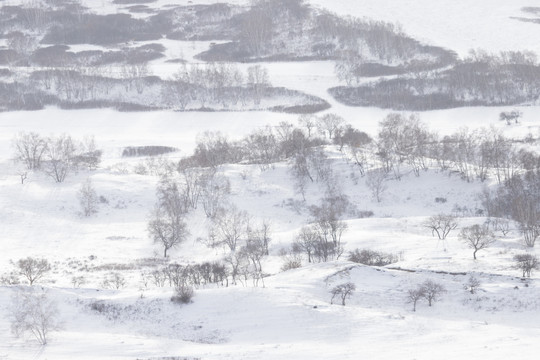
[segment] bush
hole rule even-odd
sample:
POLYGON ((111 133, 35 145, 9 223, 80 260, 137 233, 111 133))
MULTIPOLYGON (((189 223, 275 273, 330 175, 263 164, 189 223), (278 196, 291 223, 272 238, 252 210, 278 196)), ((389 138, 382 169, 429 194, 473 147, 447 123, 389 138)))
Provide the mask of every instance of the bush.
POLYGON ((173 147, 163 146, 139 146, 135 147, 125 147, 122 153, 122 157, 128 157, 149 156, 156 156, 173 152, 177 151, 179 150, 173 147))
POLYGON ((182 304, 187 304, 191 302, 194 295, 194 291, 192 286, 186 285, 181 285, 175 289, 175 294, 171 297, 171 301, 175 303, 182 304))
POLYGON ((387 253, 380 252, 368 249, 357 249, 349 253, 348 260, 354 262, 370 266, 385 266, 399 261, 399 257, 395 254, 387 253))

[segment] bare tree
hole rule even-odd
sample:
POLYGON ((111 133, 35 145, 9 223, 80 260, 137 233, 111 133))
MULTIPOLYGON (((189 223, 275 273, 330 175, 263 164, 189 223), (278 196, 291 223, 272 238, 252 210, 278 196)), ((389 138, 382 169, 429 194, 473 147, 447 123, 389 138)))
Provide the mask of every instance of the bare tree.
POLYGON ((20 336, 26 333, 31 333, 42 346, 48 343, 50 332, 59 330, 61 326, 59 319, 59 311, 56 303, 48 297, 46 292, 39 292, 32 289, 18 292, 14 297, 12 302, 11 317, 11 330, 16 336, 20 336))
POLYGON ((220 208, 222 208, 227 199, 227 198, 230 193, 230 182, 224 175, 215 175, 214 176, 207 178, 202 187, 201 196, 201 202, 206 216, 211 219, 215 218, 220 208))
POLYGON ((420 299, 425 298, 425 289, 421 286, 420 286, 415 289, 409 289, 407 293, 407 301, 413 304, 413 310, 415 313, 417 303, 420 299))
POLYGON ((316 128, 316 119, 313 115, 307 114, 302 114, 298 119, 298 123, 300 126, 305 128, 307 132, 307 135, 306 133, 308 139, 311 138, 313 130, 316 128))
POLYGON ((331 290, 330 293, 332 294, 331 303, 333 303, 333 301, 336 296, 341 298, 341 305, 345 306, 346 304, 346 299, 350 298, 350 297, 355 290, 356 288, 355 284, 350 282, 349 282, 342 284, 338 285, 331 290))
POLYGON ((329 113, 329 114, 324 115, 317 120, 317 124, 320 134, 327 135, 329 139, 333 139, 338 130, 344 123, 344 119, 336 114, 329 113))
POLYGON ((189 232, 185 223, 184 218, 186 210, 176 185, 165 180, 160 185, 157 192, 158 196, 158 201, 151 215, 151 218, 148 224, 148 232, 153 241, 163 246, 164 252, 164 257, 167 257, 168 250, 177 246, 189 236, 189 232))
POLYGON ((480 250, 487 248, 495 242, 495 238, 493 233, 489 230, 487 226, 475 224, 471 226, 463 228, 460 232, 459 236, 460 240, 464 242, 470 248, 474 249, 473 254, 474 261, 476 258, 476 253, 480 250))
POLYGON ((430 217, 426 222, 424 222, 423 226, 429 228, 432 232, 432 237, 436 234, 440 240, 444 240, 451 231, 457 228, 458 224, 457 218, 452 215, 439 214, 430 217))
POLYGON ((381 202, 382 198, 382 194, 386 191, 388 187, 386 184, 387 174, 383 169, 376 169, 367 173, 366 178, 366 186, 371 190, 373 197, 378 201, 376 202, 381 202))
POLYGON ((39 169, 41 166, 42 159, 47 148, 47 141, 38 134, 33 132, 28 133, 20 133, 13 139, 12 144, 15 150, 15 159, 25 164, 26 168, 29 170, 39 169))
POLYGON ((428 305, 431 306, 434 301, 437 301, 440 296, 446 291, 444 287, 440 284, 428 279, 421 284, 421 287, 424 293, 424 297, 428 300, 428 305))
POLYGON ((124 277, 121 273, 117 272, 111 272, 107 274, 106 274, 102 283, 102 286, 105 288, 119 289, 125 286, 126 285, 126 281, 124 277))
POLYGON ((538 258, 534 255, 530 254, 518 254, 514 256, 515 268, 516 268, 522 271, 522 277, 530 277, 533 270, 537 270, 540 265, 538 258))
POLYGON ((241 27, 241 35, 246 44, 247 44, 250 51, 254 56, 258 56, 262 55, 265 49, 270 46, 273 34, 273 24, 271 16, 262 4, 257 4, 252 6, 251 10, 244 15, 241 27))
POLYGON ((319 233, 315 230, 313 226, 303 226, 299 233, 296 237, 293 246, 293 252, 298 253, 305 253, 308 258, 308 262, 310 263, 314 260, 314 256, 317 248, 317 244, 321 241, 319 233))
POLYGON ((237 249, 239 241, 246 236, 247 227, 249 222, 248 214, 244 211, 240 210, 234 205, 230 205, 229 207, 221 209, 213 221, 212 227, 210 231, 214 237, 214 245, 224 245, 228 247, 234 253, 237 249))
POLYGON ((56 138, 52 138, 48 140, 48 144, 46 148, 45 155, 44 169, 45 173, 53 178, 56 182, 60 183, 64 181, 67 175, 73 168, 73 161, 76 150, 75 144, 69 135, 62 135, 56 138))
POLYGON ((250 90, 255 104, 259 105, 265 91, 270 85, 267 69, 259 65, 255 65, 248 68, 247 83, 248 87, 250 90))
POLYGON ((93 186, 92 182, 89 177, 82 185, 78 192, 78 197, 80 205, 81 205, 82 213, 85 217, 89 217, 97 213, 98 211, 99 198, 93 186))
POLYGON ((42 278, 47 272, 51 270, 51 267, 49 263, 46 259, 38 259, 30 257, 26 257, 28 258, 18 260, 16 265, 20 274, 26 278, 29 282, 32 287, 33 283, 42 278))

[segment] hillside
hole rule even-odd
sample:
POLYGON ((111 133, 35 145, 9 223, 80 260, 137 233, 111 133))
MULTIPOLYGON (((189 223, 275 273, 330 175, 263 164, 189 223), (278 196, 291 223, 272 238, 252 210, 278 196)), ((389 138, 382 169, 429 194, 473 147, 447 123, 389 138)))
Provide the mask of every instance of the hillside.
POLYGON ((209 359, 481 359, 536 359, 540 302, 538 262, 526 273, 518 259, 537 260, 540 217, 540 133, 535 35, 540 31, 532 1, 458 1, 435 5, 426 1, 265 1, 254 7, 248 1, 183 1, 172 4, 164 0, 43 1, 0 0, 0 228, 0 359, 176 360, 209 359), (264 46, 245 36, 254 18, 270 27, 264 46), (44 276, 31 275, 22 268, 29 258, 46 262, 44 276), (32 326, 40 310, 49 316, 45 338, 32 326), (445 237, 432 225, 439 219, 449 222, 445 237), (473 230, 481 232, 475 253, 473 230), (474 81, 460 80, 474 70, 474 81))

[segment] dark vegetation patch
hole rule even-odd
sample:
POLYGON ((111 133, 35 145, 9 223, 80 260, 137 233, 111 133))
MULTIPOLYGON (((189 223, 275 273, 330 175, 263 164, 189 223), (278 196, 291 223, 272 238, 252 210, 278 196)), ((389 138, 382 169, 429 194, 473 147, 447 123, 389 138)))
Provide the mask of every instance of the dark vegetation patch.
POLYGON ((122 153, 122 157, 129 157, 150 156, 156 156, 165 154, 178 151, 178 149, 173 147, 163 146, 137 146, 135 147, 128 147, 124 148, 122 153))
POLYGON ((330 94, 342 103, 352 106, 374 106, 399 110, 409 110, 416 111, 451 108, 466 106, 490 106, 513 105, 536 102, 540 88, 540 67, 537 62, 534 54, 526 52, 506 52, 499 55, 491 55, 483 53, 474 54, 453 67, 441 72, 419 72, 413 75, 409 74, 398 78, 378 81, 362 86, 342 86, 329 89, 330 94))
POLYGON ((149 6, 141 5, 134 5, 136 6, 132 6, 125 8, 129 11, 133 13, 141 13, 152 14, 157 12, 155 10, 148 7, 149 6))
POLYGON ((92 14, 83 14, 78 22, 74 23, 58 23, 50 29, 41 42, 48 44, 86 44, 107 45, 130 42, 131 41, 141 41, 156 40, 161 38, 161 33, 157 27, 141 19, 134 19, 130 15, 124 14, 96 15, 92 14))
POLYGON ((113 3, 116 4, 143 4, 152 3, 156 2, 156 0, 114 0, 113 3))

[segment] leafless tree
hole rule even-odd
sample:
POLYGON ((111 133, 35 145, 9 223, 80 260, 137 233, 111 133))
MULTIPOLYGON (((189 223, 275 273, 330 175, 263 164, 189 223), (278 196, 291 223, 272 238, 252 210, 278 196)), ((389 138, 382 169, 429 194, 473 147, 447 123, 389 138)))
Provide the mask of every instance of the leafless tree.
POLYGON ((56 182, 60 183, 64 181, 68 173, 73 170, 73 161, 76 150, 75 144, 70 136, 64 134, 58 137, 49 139, 48 142, 45 153, 44 172, 53 178, 56 182))
POLYGON ((208 218, 214 219, 218 213, 220 208, 222 208, 226 202, 227 198, 230 193, 230 183, 227 177, 223 175, 214 175, 208 178, 207 178, 203 185, 201 192, 201 202, 205 213, 208 218))
POLYGON ((325 262, 331 260, 339 259, 343 252, 343 245, 341 240, 343 233, 347 230, 348 226, 341 218, 347 207, 349 205, 347 197, 343 196, 331 196, 322 199, 321 206, 313 206, 311 210, 314 221, 312 227, 317 234, 317 241, 315 245, 314 254, 319 260, 325 262))
POLYGON ((61 326, 59 319, 59 312, 56 302, 49 298, 46 292, 37 291, 32 288, 18 292, 14 297, 12 302, 11 317, 11 330, 16 336, 20 336, 26 333, 31 333, 41 345, 47 345, 50 336, 50 332, 60 330, 61 326))
POLYGON ((306 135, 308 139, 311 138, 313 130, 317 127, 317 124, 316 119, 313 115, 309 114, 302 114, 298 119, 298 124, 302 127, 306 129, 306 135))
POLYGON ((500 218, 496 218, 491 221, 490 220, 490 224, 495 231, 500 231, 505 237, 510 231, 510 222, 508 219, 500 218))
POLYGON ((480 250, 487 248, 495 242, 495 238, 493 233, 489 230, 487 226, 475 224, 471 226, 463 228, 460 232, 459 237, 461 241, 465 243, 469 247, 474 249, 473 254, 474 261, 476 258, 476 253, 480 250))
POLYGON ((336 114, 330 113, 324 115, 317 119, 317 126, 320 133, 326 136, 332 140, 340 127, 344 124, 344 119, 336 114))
POLYGON ((539 268, 540 264, 537 256, 530 254, 518 254, 514 256, 515 268, 516 268, 522 271, 522 277, 530 277, 533 270, 537 270, 539 268))
POLYGON ((168 250, 177 246, 189 236, 189 232, 185 223, 184 218, 186 211, 184 204, 176 184, 165 180, 159 185, 157 193, 158 197, 158 201, 151 215, 151 218, 148 224, 148 232, 153 241, 163 246, 164 252, 164 257, 167 257, 168 250))
POLYGON ((51 267, 49 263, 46 259, 38 259, 30 257, 26 257, 28 258, 18 260, 16 265, 20 274, 26 278, 31 286, 38 280, 42 278, 45 274, 51 270, 51 267))
POLYGON ((317 244, 321 241, 320 235, 313 226, 303 226, 300 232, 296 237, 293 246, 293 251, 296 253, 305 253, 307 256, 309 264, 314 260, 315 253, 317 248, 317 244))
POLYGON ((215 245, 224 245, 228 247, 230 251, 235 252, 241 239, 245 239, 248 223, 249 225, 249 219, 248 215, 245 211, 239 210, 235 205, 230 205, 229 207, 221 209, 213 220, 212 227, 210 231, 215 238, 215 245))
POLYGON ((386 172, 382 169, 374 169, 376 170, 369 171, 366 176, 366 186, 371 190, 373 197, 378 201, 376 202, 381 202, 383 193, 387 190, 388 186, 386 184, 387 176, 386 172))
POLYGON ((248 71, 247 80, 247 85, 250 90, 255 104, 259 105, 261 100, 264 95, 265 90, 270 86, 270 83, 267 69, 259 65, 249 66, 248 71))
POLYGON ((232 278, 232 282, 235 286, 238 280, 242 280, 241 276, 244 275, 244 281, 249 273, 249 267, 250 263, 248 258, 246 257, 244 252, 240 251, 231 251, 224 259, 225 263, 228 264, 230 268, 229 272, 232 278))
POLYGON ((102 283, 102 286, 105 288, 118 289, 122 288, 126 285, 126 281, 124 277, 121 273, 117 272, 111 272, 107 274, 106 274, 102 283))
POLYGON ((425 298, 425 289, 421 286, 416 287, 418 288, 413 289, 409 289, 407 292, 407 301, 413 304, 413 310, 415 313, 417 303, 420 299, 425 298))
POLYGON ((245 14, 241 26, 241 36, 248 46, 251 53, 255 56, 260 56, 271 44, 273 33, 273 24, 271 16, 262 4, 254 4, 249 12, 245 14))
POLYGON ((259 281, 261 281, 264 288, 264 281, 262 265, 262 260, 267 254, 267 248, 266 244, 268 243, 268 234, 263 230, 248 228, 246 245, 242 247, 240 251, 243 252, 244 256, 251 262, 251 274, 254 286, 258 286, 259 281))
POLYGON ((92 182, 89 177, 82 185, 78 192, 78 197, 80 205, 81 205, 82 213, 85 217, 89 217, 97 213, 98 211, 99 198, 93 186, 92 182))
POLYGON ((39 169, 41 166, 42 159, 47 148, 47 141, 38 134, 33 132, 27 133, 20 133, 13 139, 12 144, 15 150, 15 159, 25 164, 26 168, 29 170, 39 169))
POLYGON ((444 240, 451 231, 457 228, 458 224, 457 218, 455 216, 451 215, 442 214, 438 214, 430 217, 423 225, 432 231, 432 237, 436 234, 440 240, 444 240))
POLYGON ((428 305, 431 306, 434 301, 437 301, 440 296, 446 291, 444 287, 440 284, 435 282, 435 281, 428 279, 421 284, 421 287, 424 293, 424 297, 428 300, 428 305))
POLYGON ((338 285, 331 290, 330 292, 332 295, 331 302, 332 304, 335 297, 340 297, 341 299, 341 305, 345 306, 346 304, 346 299, 350 298, 350 297, 355 290, 356 288, 355 284, 350 282, 349 282, 342 284, 338 285))

